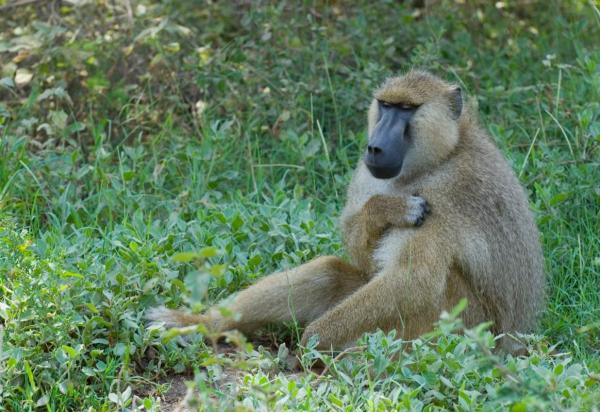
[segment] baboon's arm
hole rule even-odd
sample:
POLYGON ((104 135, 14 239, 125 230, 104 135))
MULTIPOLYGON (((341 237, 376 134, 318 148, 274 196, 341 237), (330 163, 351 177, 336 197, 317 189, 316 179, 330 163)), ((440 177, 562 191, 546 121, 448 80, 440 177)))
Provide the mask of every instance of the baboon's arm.
POLYGON ((342 220, 342 233, 347 249, 357 266, 366 271, 371 271, 370 264, 372 253, 383 233, 391 227, 404 228, 420 226, 431 209, 426 200, 418 196, 401 196, 375 195, 368 200, 358 212, 342 220))

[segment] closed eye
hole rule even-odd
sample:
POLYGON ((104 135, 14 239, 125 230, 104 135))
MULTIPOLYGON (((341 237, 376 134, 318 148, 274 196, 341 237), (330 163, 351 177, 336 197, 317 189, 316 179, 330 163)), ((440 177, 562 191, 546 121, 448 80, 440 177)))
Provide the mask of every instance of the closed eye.
POLYGON ((419 107, 416 105, 414 105, 406 103, 392 103, 385 101, 379 100, 380 105, 383 107, 389 108, 390 107, 394 107, 401 110, 412 111, 416 110, 419 107))
POLYGON ((401 103, 396 105, 399 109, 404 110, 416 110, 418 106, 407 104, 401 103))

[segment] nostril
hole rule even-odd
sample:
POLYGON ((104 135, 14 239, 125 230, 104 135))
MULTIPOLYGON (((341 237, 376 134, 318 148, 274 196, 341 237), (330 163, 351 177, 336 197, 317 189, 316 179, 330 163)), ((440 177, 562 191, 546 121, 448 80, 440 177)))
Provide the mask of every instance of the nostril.
POLYGON ((378 154, 382 152, 381 148, 374 146, 368 145, 368 152, 371 154, 378 154))

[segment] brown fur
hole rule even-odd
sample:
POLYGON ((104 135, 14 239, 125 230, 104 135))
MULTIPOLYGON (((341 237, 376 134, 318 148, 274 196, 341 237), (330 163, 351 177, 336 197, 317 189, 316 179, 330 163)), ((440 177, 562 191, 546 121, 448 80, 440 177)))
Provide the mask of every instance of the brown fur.
MULTIPOLYGON (((487 134, 478 125, 476 115, 466 104, 457 120, 454 104, 457 88, 426 72, 412 71, 404 76, 390 79, 375 93, 375 98, 392 103, 406 103, 420 106, 410 122, 413 144, 406 155, 400 175, 393 179, 379 180, 372 177, 361 160, 350 185, 341 221, 343 237, 351 260, 351 265, 334 256, 322 257, 293 269, 268 276, 237 295, 228 307, 241 316, 237 319, 223 318, 215 308, 204 315, 193 316, 167 310, 155 311, 151 318, 173 324, 207 323, 216 331, 234 328, 249 332, 267 323, 295 320, 306 326, 301 343, 316 334, 320 336, 320 348, 343 347, 367 331, 397 329, 404 338, 413 338, 429 330, 443 310, 449 310, 465 296, 470 304, 462 316, 469 327, 483 321, 492 321, 494 333, 531 331, 542 306, 544 283, 543 264, 537 229, 529 210, 526 196, 514 174, 487 134), (415 217, 423 210, 414 193, 430 202, 432 213, 421 227, 415 227, 415 217)), ((369 136, 375 125, 378 107, 375 99, 369 111, 369 136)))

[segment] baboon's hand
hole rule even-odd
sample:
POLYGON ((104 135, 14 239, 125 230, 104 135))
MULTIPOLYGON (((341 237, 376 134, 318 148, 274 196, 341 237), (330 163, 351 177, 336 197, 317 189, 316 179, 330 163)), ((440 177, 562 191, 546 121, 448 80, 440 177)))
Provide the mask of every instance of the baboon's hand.
POLYGON ((430 207, 427 201, 423 198, 417 195, 412 196, 408 197, 406 210, 405 219, 408 223, 418 227, 422 225, 426 217, 431 211, 430 207))

